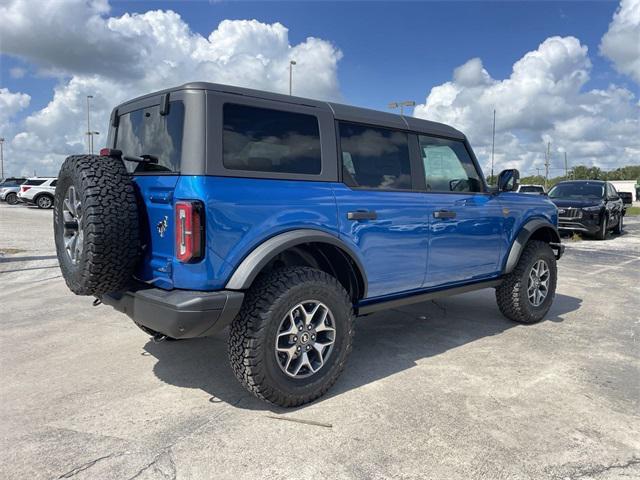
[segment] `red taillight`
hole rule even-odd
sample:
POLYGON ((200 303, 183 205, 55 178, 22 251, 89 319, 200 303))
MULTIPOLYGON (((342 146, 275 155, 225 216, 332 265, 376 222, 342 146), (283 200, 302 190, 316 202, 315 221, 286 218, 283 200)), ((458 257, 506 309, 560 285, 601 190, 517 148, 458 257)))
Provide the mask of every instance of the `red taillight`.
POLYGON ((176 256, 178 260, 185 263, 199 260, 203 254, 203 247, 202 243, 203 237, 203 208, 199 202, 181 201, 175 203, 176 247, 176 256))
POLYGON ((26 186, 21 186, 21 193, 23 193, 29 190, 32 187, 26 186))

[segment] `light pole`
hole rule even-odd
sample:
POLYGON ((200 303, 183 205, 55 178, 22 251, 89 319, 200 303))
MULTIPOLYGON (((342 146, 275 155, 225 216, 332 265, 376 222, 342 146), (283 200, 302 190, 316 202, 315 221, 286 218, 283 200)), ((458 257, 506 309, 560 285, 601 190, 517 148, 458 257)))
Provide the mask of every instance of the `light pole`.
POLYGON ((5 140, 5 139, 0 137, 0 179, 4 180, 4 174, 3 155, 3 144, 5 140))
POLYGON ((416 101, 412 101, 406 100, 407 101, 396 102, 392 102, 388 104, 388 108, 393 109, 400 108, 400 116, 404 115, 404 114, 403 110, 405 106, 410 107, 412 107, 416 105, 416 101))
POLYGON ((93 135, 99 135, 99 131, 87 131, 86 134, 88 137, 89 150, 91 155, 93 155, 94 147, 93 135))
POLYGON ((297 64, 298 63, 294 60, 290 60, 289 65, 289 94, 291 97, 292 93, 292 74, 293 66, 297 64))
POLYGON ((90 126, 90 101, 93 97, 92 95, 88 95, 86 96, 87 106, 87 134, 88 148, 91 154, 93 154, 92 141, 92 136, 90 126))
POLYGON ((496 115, 496 111, 494 108, 493 113, 493 122, 492 139, 492 143, 491 164, 491 181, 493 184, 494 180, 494 161, 495 141, 495 137, 496 115))

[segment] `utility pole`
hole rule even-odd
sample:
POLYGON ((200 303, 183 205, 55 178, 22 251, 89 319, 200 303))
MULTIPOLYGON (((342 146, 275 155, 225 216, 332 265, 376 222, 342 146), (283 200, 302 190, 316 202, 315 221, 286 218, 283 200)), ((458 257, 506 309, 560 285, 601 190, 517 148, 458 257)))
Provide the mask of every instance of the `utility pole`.
POLYGON ((545 162, 545 189, 547 188, 548 182, 549 171, 550 161, 550 148, 551 142, 547 142, 547 150, 545 162))
POLYGON ((293 66, 297 64, 295 60, 290 60, 289 65, 289 94, 291 97, 292 93, 292 74, 293 66))
POLYGON ((93 97, 92 95, 88 95, 86 96, 87 104, 87 135, 88 149, 91 155, 92 153, 93 155, 92 136, 90 125, 90 101, 93 97))
POLYGON ((564 160, 565 176, 565 180, 568 179, 568 169, 567 154, 565 150, 564 155, 564 160))
POLYGON ((492 142, 491 163, 491 178, 492 184, 494 181, 494 159, 495 141, 495 137, 496 115, 496 111, 494 108, 493 113, 493 121, 492 142))
POLYGON ((1 137, 0 138, 0 179, 4 180, 4 172, 3 153, 3 146, 5 139, 1 137))
POLYGON ((540 171, 543 169, 540 167, 536 167, 537 175, 537 176, 541 176, 540 173, 540 171))

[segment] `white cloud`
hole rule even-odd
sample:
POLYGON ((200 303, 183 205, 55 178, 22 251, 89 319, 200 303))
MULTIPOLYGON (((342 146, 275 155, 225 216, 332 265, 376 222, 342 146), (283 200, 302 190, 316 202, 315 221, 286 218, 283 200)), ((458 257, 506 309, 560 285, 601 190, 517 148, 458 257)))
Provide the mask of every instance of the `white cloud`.
MULTIPOLYGON (((509 77, 501 80, 492 78, 477 57, 454 70, 453 80, 432 88, 423 104, 416 106, 414 114, 419 117, 451 124, 467 134, 486 173, 490 170, 491 139, 493 110, 497 110, 495 171, 510 167, 518 168, 525 174, 531 174, 544 165, 545 142, 552 142, 552 166, 559 169, 564 165, 562 153, 566 150, 570 163, 596 165, 605 168, 637 163, 640 152, 640 109, 633 93, 626 89, 611 85, 605 90, 583 91, 592 67, 586 47, 573 37, 551 37, 516 62, 509 77)), ((560 175, 562 171, 552 170, 550 175, 560 175)))
POLYGON ((51 100, 46 107, 28 116, 20 125, 8 155, 12 174, 31 173, 36 166, 39 174, 55 174, 64 157, 84 150, 86 125, 86 95, 92 94, 92 126, 103 133, 96 145, 102 145, 110 111, 117 103, 142 94, 192 81, 208 81, 249 87, 284 93, 288 91, 288 66, 291 59, 298 61, 294 71, 294 94, 321 99, 340 99, 336 65, 343 54, 328 41, 310 37, 295 46, 289 43, 288 29, 280 23, 267 24, 254 20, 224 20, 206 37, 192 31, 176 12, 158 10, 112 17, 108 15, 110 8, 107 0, 66 0, 62 9, 59 2, 42 3, 33 1, 11 0, 4 6, 0 6, 0 18, 4 18, 1 49, 3 53, 14 55, 36 65, 42 74, 55 76, 59 80, 51 100))
POLYGON ((20 111, 28 107, 31 98, 28 94, 12 92, 7 88, 0 88, 0 127, 7 128, 9 120, 20 111))
POLYGON ((619 8, 614 15, 613 19, 609 26, 609 29, 603 37, 600 44, 600 53, 608 58, 613 62, 616 69, 621 73, 628 75, 633 78, 636 82, 640 83, 640 0, 622 0, 619 8))

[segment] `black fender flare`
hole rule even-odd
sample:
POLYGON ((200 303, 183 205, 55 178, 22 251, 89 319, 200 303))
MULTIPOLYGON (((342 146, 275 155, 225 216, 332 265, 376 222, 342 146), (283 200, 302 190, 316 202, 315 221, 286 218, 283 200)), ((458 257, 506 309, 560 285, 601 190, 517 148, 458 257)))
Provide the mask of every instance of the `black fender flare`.
POLYGON ((556 226, 547 220, 538 218, 527 221, 522 227, 512 244, 507 259, 503 273, 508 274, 515 268, 519 260, 525 246, 534 233, 542 229, 546 229, 551 232, 551 242, 548 242, 556 252, 556 258, 559 259, 564 251, 564 245, 561 244, 561 239, 556 226))
POLYGON ((294 246, 309 243, 323 243, 332 245, 339 248, 350 257, 357 267, 362 278, 364 287, 363 298, 367 296, 367 278, 364 266, 351 247, 337 237, 322 231, 310 229, 297 229, 278 234, 264 241, 252 250, 237 267, 226 284, 224 289, 233 290, 245 290, 249 288, 262 269, 278 254, 294 246))

